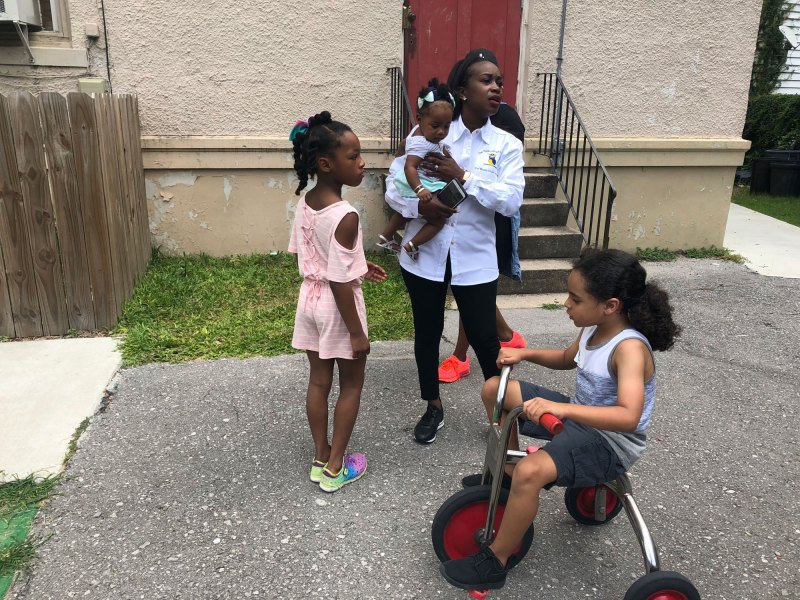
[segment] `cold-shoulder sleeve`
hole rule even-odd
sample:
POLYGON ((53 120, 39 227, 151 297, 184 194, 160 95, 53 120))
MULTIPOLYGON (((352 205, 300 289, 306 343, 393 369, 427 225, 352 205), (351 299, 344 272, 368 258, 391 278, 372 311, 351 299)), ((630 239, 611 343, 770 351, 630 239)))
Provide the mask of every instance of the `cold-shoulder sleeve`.
POLYGON ((328 257, 327 280, 342 283, 358 279, 364 276, 368 270, 364 254, 360 221, 358 227, 358 232, 354 248, 350 249, 344 247, 335 239, 335 231, 342 218, 351 212, 358 212, 351 208, 343 212, 337 222, 336 227, 332 228, 328 257))

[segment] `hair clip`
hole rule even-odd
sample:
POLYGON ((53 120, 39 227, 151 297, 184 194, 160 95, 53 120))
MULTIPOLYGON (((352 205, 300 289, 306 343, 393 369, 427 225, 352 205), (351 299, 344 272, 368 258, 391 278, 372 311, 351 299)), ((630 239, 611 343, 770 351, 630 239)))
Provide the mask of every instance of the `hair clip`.
POLYGON ((423 97, 418 97, 418 108, 422 108, 425 103, 432 103, 435 99, 433 90, 429 90, 427 94, 423 97))
POLYGON ((306 133, 309 126, 307 121, 297 120, 289 135, 289 140, 293 142, 298 135, 302 135, 306 133))

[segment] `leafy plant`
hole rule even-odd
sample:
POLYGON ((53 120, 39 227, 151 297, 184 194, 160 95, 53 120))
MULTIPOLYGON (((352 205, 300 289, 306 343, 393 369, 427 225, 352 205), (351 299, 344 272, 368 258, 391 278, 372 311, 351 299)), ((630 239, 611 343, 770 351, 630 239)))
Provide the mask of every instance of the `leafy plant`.
POLYGON ((683 256, 688 258, 705 259, 715 259, 729 261, 738 263, 742 263, 746 260, 740 255, 733 253, 728 248, 720 248, 713 245, 709 247, 695 248, 674 251, 658 248, 637 248, 636 256, 641 260, 655 262, 668 262, 673 261, 679 256, 683 256))
POLYGON ((784 67, 790 45, 778 28, 784 23, 790 10, 790 5, 783 0, 763 0, 750 85, 750 96, 769 94, 774 91, 779 82, 780 75, 784 67))
POLYGON ((667 262, 676 260, 678 253, 673 251, 656 247, 648 248, 641 248, 637 247, 636 256, 639 260, 658 262, 667 262))
POLYGON ((553 302, 555 303, 545 303, 540 307, 546 310, 559 310, 563 308, 563 304, 553 302))
POLYGON ((764 155, 766 150, 771 149, 800 150, 800 95, 782 94, 773 94, 750 98, 749 102, 743 137, 751 141, 751 147, 746 156, 747 161, 764 155))

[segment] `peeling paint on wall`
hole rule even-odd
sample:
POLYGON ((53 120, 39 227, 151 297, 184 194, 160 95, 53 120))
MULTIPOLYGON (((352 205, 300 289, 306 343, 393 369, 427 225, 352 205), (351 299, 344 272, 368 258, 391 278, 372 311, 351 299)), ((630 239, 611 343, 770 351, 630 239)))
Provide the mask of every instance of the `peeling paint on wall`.
POLYGON ((662 220, 660 217, 659 219, 657 219, 655 224, 652 229, 652 233, 656 236, 660 236, 661 234, 662 220))
POLYGON ((193 186, 197 180, 197 176, 187 171, 175 171, 163 176, 158 180, 161 187, 171 187, 179 185, 193 186))
POLYGON ((640 224, 636 224, 632 223, 628 225, 627 233, 626 237, 629 239, 633 239, 637 241, 644 237, 645 237, 645 228, 640 224))
POLYGON ((627 228, 626 237, 629 239, 640 240, 646 236, 646 229, 642 221, 646 219, 647 215, 646 209, 643 209, 640 213, 635 210, 629 211, 627 217, 629 222, 627 228))
POLYGON ((145 178, 145 182, 146 196, 148 198, 154 198, 158 190, 157 184, 148 178, 145 178))

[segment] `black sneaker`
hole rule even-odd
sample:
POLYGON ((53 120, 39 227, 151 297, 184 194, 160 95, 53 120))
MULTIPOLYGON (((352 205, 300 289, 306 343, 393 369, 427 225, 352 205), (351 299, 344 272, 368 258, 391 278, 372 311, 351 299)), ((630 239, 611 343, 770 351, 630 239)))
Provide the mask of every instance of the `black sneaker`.
MULTIPOLYGON (((466 488, 481 485, 483 475, 479 473, 466 476, 461 480, 462 488, 466 488)), ((507 473, 503 473, 503 479, 500 487, 507 489, 511 489, 512 478, 507 473)), ((492 477, 490 474, 486 481, 489 486, 492 482, 492 477)))
POLYGON ((508 569, 496 557, 488 546, 475 555, 461 559, 447 561, 440 565, 440 571, 443 577, 452 585, 465 590, 478 590, 499 589, 504 586, 508 569))
POLYGON ((429 402, 426 412, 421 418, 415 427, 414 432, 415 440, 421 443, 432 443, 435 439, 438 430, 443 427, 443 422, 444 418, 443 409, 437 407, 429 402))

